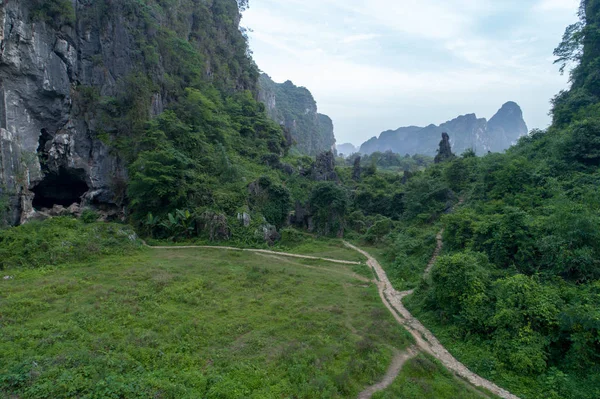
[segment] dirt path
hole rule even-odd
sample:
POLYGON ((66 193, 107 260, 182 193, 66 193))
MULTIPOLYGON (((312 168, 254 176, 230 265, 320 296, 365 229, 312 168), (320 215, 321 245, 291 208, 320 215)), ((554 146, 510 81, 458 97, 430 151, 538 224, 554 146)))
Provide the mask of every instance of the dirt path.
POLYGON ((399 374, 402 368, 406 362, 414 357, 418 354, 417 348, 413 346, 404 351, 396 353, 388 370, 382 381, 369 387, 359 394, 358 399, 370 399, 374 393, 384 390, 392 384, 399 374))
POLYGON ((240 251, 258 253, 297 258, 302 259, 317 260, 334 263, 352 265, 360 265, 364 263, 358 262, 333 259, 316 257, 312 256, 294 254, 258 249, 244 249, 231 247, 215 246, 151 246, 143 242, 144 246, 152 249, 169 250, 194 249, 213 249, 235 251, 240 251))
MULTIPOLYGON (((402 302, 403 298, 413 293, 413 291, 398 292, 393 287, 381 265, 367 252, 346 242, 346 246, 362 254, 368 259, 367 264, 376 274, 377 280, 373 281, 377 286, 382 301, 399 323, 406 327, 416 341, 416 346, 396 354, 389 369, 382 381, 368 388, 359 395, 358 399, 370 399, 374 393, 385 389, 393 383, 406 361, 414 357, 419 349, 435 357, 447 368, 459 376, 469 381, 472 385, 486 389, 498 396, 505 399, 520 399, 514 395, 472 372, 449 353, 431 332, 424 327, 404 306, 402 302)), ((251 252, 265 255, 315 260, 350 265, 360 265, 362 262, 357 262, 278 252, 266 250, 244 249, 230 247, 210 246, 182 246, 178 247, 164 246, 153 247, 144 243, 148 248, 164 250, 193 249, 212 249, 251 252)), ((428 276, 442 248, 442 231, 437 236, 437 244, 435 252, 424 273, 424 277, 428 276)), ((350 277, 360 277, 359 280, 367 280, 361 276, 344 274, 350 277)), ((298 264, 304 267, 310 266, 298 264)))
MULTIPOLYGON (((378 278, 376 282, 379 292, 381 298, 386 307, 390 310, 397 321, 406 327, 416 341, 418 348, 438 359, 445 367, 461 377, 465 379, 475 386, 486 389, 498 396, 505 399, 519 399, 518 397, 489 381, 472 372, 464 365, 452 356, 430 331, 423 326, 404 306, 402 302, 403 298, 413 293, 413 291, 398 292, 393 287, 381 265, 371 255, 359 248, 345 242, 348 247, 357 251, 367 257, 367 263, 375 272, 378 278)), ((434 263, 442 248, 442 232, 438 236, 438 241, 436 251, 424 274, 428 275, 434 263)))
POLYGON ((257 253, 257 255, 267 258, 274 259, 278 260, 278 261, 294 265, 299 267, 313 269, 327 272, 345 276, 351 278, 356 279, 362 282, 368 283, 372 283, 373 281, 365 277, 352 272, 346 272, 339 270, 307 265, 286 259, 284 257, 280 256, 273 255, 261 253, 257 253))
POLYGON ((436 239, 437 243, 435 251, 424 272, 423 277, 428 277, 437 259, 437 258, 441 252, 443 245, 443 235, 444 231, 443 229, 437 234, 436 239))

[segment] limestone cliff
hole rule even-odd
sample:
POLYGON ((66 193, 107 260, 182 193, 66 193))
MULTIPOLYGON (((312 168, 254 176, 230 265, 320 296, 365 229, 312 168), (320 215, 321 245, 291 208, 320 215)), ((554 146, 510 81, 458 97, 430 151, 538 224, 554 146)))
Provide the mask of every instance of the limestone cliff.
POLYGON ((455 152, 459 154, 468 149, 472 149, 481 156, 489 151, 494 152, 502 152, 517 142, 520 137, 528 133, 528 129, 523 117, 522 109, 515 102, 508 102, 488 121, 484 118, 479 118, 474 114, 463 115, 438 126, 433 124, 423 128, 415 126, 403 127, 396 130, 383 132, 379 137, 373 137, 361 146, 360 153, 365 154, 370 154, 377 151, 382 152, 390 151, 400 154, 419 154, 435 156, 438 145, 440 135, 447 132, 450 136, 450 141, 455 152))
POLYGON ((182 0, 168 6, 157 0, 44 0, 4 0, 0 6, 0 195, 8 195, 11 203, 10 223, 14 224, 35 216, 35 210, 55 204, 68 205, 79 202, 120 210, 127 176, 126 161, 117 149, 118 138, 135 130, 135 125, 159 113, 176 98, 181 87, 207 82, 223 90, 256 90, 257 70, 247 53, 245 40, 239 30, 240 14, 235 0, 210 0, 199 3, 194 0, 182 0), (103 116, 112 111, 110 121, 103 116))
POLYGON ((332 120, 328 116, 318 113, 317 105, 310 91, 303 87, 297 87, 290 80, 281 84, 275 83, 267 74, 262 74, 259 80, 259 100, 265 104, 269 117, 283 126, 291 135, 296 147, 302 154, 315 155, 325 151, 332 150, 335 144, 334 128, 332 120))

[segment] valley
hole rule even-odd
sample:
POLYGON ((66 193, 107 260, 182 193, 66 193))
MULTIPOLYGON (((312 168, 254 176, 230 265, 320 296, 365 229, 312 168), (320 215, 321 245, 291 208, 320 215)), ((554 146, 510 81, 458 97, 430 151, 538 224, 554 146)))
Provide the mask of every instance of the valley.
POLYGON ((4 0, 0 6, 0 397, 9 399, 68 398, 375 398, 448 398, 598 399, 600 390, 600 0, 580 0, 578 9, 556 2, 475 8, 454 0, 415 9, 401 3, 319 2, 274 3, 269 0, 4 0), (550 80, 547 42, 558 42, 552 58, 569 83, 548 97, 535 98, 550 80), (372 131, 421 121, 425 123, 382 132, 359 147, 336 143, 372 136, 372 131), (468 113, 438 125, 430 124, 476 108, 490 120, 468 113), (559 24, 565 11, 573 12, 574 24, 559 24), (348 26, 374 30, 370 34, 350 31, 348 26), (530 131, 524 118, 544 127, 530 131), (446 27, 440 15, 456 18, 446 27))

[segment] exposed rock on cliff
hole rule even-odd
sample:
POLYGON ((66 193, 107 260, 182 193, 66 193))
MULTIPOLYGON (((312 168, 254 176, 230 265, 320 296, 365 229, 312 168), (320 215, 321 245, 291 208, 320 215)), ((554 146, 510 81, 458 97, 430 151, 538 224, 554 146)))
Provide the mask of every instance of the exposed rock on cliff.
POLYGON ((332 120, 328 116, 318 113, 317 105, 311 93, 305 88, 296 86, 290 81, 281 84, 275 83, 267 74, 262 74, 259 80, 259 100, 264 103, 269 117, 284 127, 291 135, 297 149, 302 153, 308 155, 315 155, 325 151, 332 150, 335 144, 334 128, 332 120))
POLYGON ((316 162, 312 174, 312 178, 316 181, 339 181, 338 175, 335 171, 335 159, 334 155, 332 151, 328 151, 317 155, 316 162))
POLYGON ((488 121, 484 118, 479 118, 474 114, 464 115, 438 126, 432 124, 424 128, 415 126, 403 127, 396 130, 383 132, 379 138, 374 137, 366 142, 361 146, 360 153, 367 154, 390 151, 400 154, 420 154, 432 156, 436 155, 437 143, 441 134, 447 132, 451 138, 452 146, 457 153, 461 153, 468 149, 473 149, 477 153, 482 155, 489 151, 500 152, 505 150, 517 142, 520 137, 528 134, 528 129, 523 117, 522 111, 516 103, 508 102, 488 121))
POLYGON ((15 224, 33 218, 36 209, 50 208, 54 205, 97 204, 121 208, 127 177, 126 162, 108 139, 108 133, 115 137, 122 133, 118 118, 104 119, 97 109, 101 98, 118 113, 122 111, 116 104, 117 99, 128 96, 138 100, 139 108, 132 107, 141 121, 161 112, 175 96, 173 86, 181 87, 193 80, 210 82, 220 88, 232 90, 248 89, 255 91, 258 74, 254 65, 245 53, 245 42, 238 29, 239 11, 235 0, 224 0, 199 3, 192 0, 183 0, 167 7, 158 3, 150 7, 136 1, 74 0, 68 3, 63 16, 45 15, 37 0, 5 0, 0 7, 0 194, 9 193, 11 206, 10 223, 15 224), (188 46, 198 52, 198 57, 188 60, 203 68, 204 76, 186 76, 181 60, 177 58, 176 46, 188 46), (144 76, 145 85, 132 85, 140 76, 144 76))
POLYGON ((361 177, 362 168, 361 167, 361 157, 357 156, 354 161, 352 175, 352 179, 356 181, 360 181, 361 177))

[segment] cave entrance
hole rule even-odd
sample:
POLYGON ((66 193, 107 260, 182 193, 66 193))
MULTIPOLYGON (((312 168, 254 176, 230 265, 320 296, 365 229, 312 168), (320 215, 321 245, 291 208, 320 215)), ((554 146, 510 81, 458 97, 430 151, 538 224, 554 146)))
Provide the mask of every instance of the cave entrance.
POLYGON ((54 172, 46 174, 43 180, 32 190, 35 195, 33 201, 33 207, 38 210, 44 208, 51 208, 55 205, 60 205, 67 207, 75 203, 81 203, 81 198, 89 189, 84 179, 86 173, 80 169, 75 170, 60 168, 58 173, 54 172))

